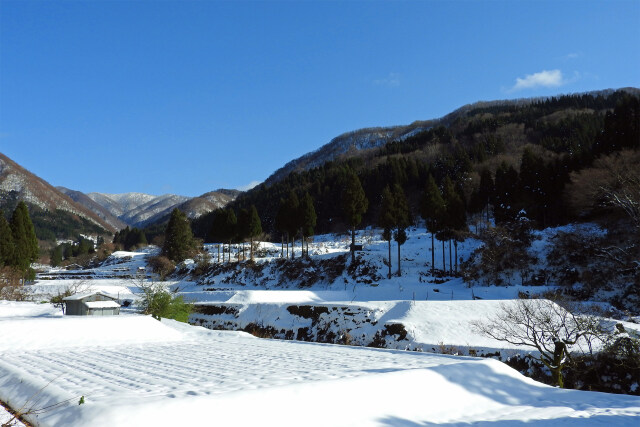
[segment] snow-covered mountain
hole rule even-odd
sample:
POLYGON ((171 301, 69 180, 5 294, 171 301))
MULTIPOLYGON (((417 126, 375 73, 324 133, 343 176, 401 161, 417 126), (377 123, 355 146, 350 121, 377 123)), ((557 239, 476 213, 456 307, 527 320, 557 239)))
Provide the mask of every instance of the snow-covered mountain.
MULTIPOLYGON (((356 152, 384 146, 387 142, 396 141, 402 141, 417 133, 439 125, 447 126, 451 124, 457 119, 465 116, 474 109, 501 106, 505 105, 522 106, 545 100, 552 97, 535 97, 506 100, 480 101, 465 105, 440 118, 423 121, 416 121, 408 125, 385 127, 364 128, 342 134, 334 138, 328 143, 316 150, 290 161, 276 171, 264 182, 269 185, 279 181, 292 172, 308 170, 320 166, 325 163, 336 159, 344 155, 350 155, 356 152)), ((611 89, 585 92, 584 95, 590 95, 607 97, 617 90, 611 89)), ((638 95, 640 90, 632 87, 617 89, 633 95, 638 95)))
POLYGON ((188 218, 196 218, 218 208, 225 206, 236 197, 239 192, 235 190, 216 190, 197 197, 191 197, 169 194, 158 196, 135 192, 118 194, 94 193, 86 194, 92 201, 115 216, 126 225, 138 227, 165 221, 174 208, 178 208, 187 214, 188 218))
POLYGON ((370 149, 380 147, 393 140, 402 140, 420 131, 429 129, 436 121, 427 121, 425 122, 415 122, 410 125, 378 128, 367 128, 345 133, 335 138, 315 151, 306 154, 287 163, 271 175, 265 182, 267 185, 278 181, 282 179, 292 172, 297 171, 308 170, 320 166, 326 162, 331 161, 343 155, 349 154, 357 151, 370 149))
MULTIPOLYGON (((13 193, 18 199, 42 209, 50 211, 61 210, 86 219, 107 230, 114 231, 118 229, 117 225, 112 223, 92 210, 76 202, 70 197, 54 187, 47 182, 25 169, 0 152, 0 195, 13 193)), ((0 205, 3 200, 0 196, 0 205)))
POLYGON ((157 196, 141 193, 133 192, 117 194, 112 194, 92 192, 87 194, 87 196, 116 216, 120 217, 146 203, 154 199, 157 196))
POLYGON ((121 217, 124 222, 134 225, 143 225, 148 220, 160 213, 169 212, 174 208, 188 200, 189 200, 189 197, 171 194, 166 194, 160 196, 154 197, 146 202, 134 208, 129 210, 121 217))
POLYGON ((108 210, 93 200, 85 194, 79 191, 69 189, 64 187, 58 186, 57 189, 68 196, 77 203, 92 211, 101 218, 112 226, 117 230, 123 229, 127 225, 108 210))

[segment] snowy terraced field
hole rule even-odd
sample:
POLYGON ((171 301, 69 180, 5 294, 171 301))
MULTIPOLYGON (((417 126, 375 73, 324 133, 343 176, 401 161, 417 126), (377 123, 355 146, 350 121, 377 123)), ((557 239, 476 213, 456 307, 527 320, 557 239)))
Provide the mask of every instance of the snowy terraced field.
POLYGON ((640 415, 640 398, 554 389, 526 378, 497 361, 421 353, 260 339, 238 332, 218 332, 168 321, 159 322, 149 317, 130 315, 108 318, 63 317, 39 304, 3 302, 0 307, 0 319, 0 399, 18 408, 27 400, 36 408, 67 402, 30 418, 39 426, 237 425, 428 425, 439 423, 454 425, 467 423, 516 425, 535 421, 541 425, 636 425, 640 415), (83 395, 85 404, 77 405, 83 395))
MULTIPOLYGON (((555 389, 532 381, 496 360, 301 342, 259 339, 242 332, 216 331, 134 314, 135 309, 126 308, 121 316, 106 318, 66 317, 52 305, 0 301, 0 399, 17 409, 24 405, 37 411, 28 417, 37 426, 162 426, 191 425, 347 426, 512 425, 576 426, 605 425, 636 426, 640 420, 640 397, 555 389)), ((356 282, 345 273, 332 282, 320 282, 305 290, 269 275, 276 271, 266 267, 267 282, 238 283, 218 275, 196 283, 187 277, 165 284, 194 302, 238 306, 238 317, 230 317, 241 327, 250 322, 297 330, 312 321, 306 318, 295 318, 286 308, 292 305, 325 306, 330 310, 326 316, 339 331, 353 326, 365 345, 377 329, 371 324, 338 316, 344 310, 361 313, 379 325, 402 323, 408 332, 406 340, 399 340, 397 348, 417 348, 428 350, 439 343, 466 348, 508 348, 472 332, 471 322, 491 316, 519 292, 541 292, 548 287, 469 287, 458 277, 435 278, 429 275, 430 237, 423 229, 414 229, 403 249, 403 277, 386 278, 387 246, 372 229, 360 235, 366 250, 359 255, 379 272, 380 280, 371 284, 356 282)), ((135 276, 157 247, 140 252, 117 252, 101 267, 76 272, 52 271, 30 287, 38 302, 69 288, 107 292, 131 302, 138 298, 135 276), (88 274, 89 280, 74 278, 74 273, 88 274)), ((325 259, 348 253, 348 236, 318 236, 310 248, 315 260, 325 259)), ((280 256, 280 245, 262 242, 258 263, 270 263, 280 256)), ((469 240, 459 246, 459 256, 464 260, 479 243, 469 240)), ((534 251, 543 256, 545 235, 534 251)), ((209 246, 212 262, 217 260, 217 247, 209 246)), ((436 264, 441 263, 441 246, 436 244, 436 264)), ((392 255, 395 271, 395 246, 392 255)))

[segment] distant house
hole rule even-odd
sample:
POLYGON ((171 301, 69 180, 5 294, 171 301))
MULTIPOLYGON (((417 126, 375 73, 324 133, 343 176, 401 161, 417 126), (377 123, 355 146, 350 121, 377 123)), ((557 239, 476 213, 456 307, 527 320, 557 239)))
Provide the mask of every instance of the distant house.
POLYGON ((116 300, 116 298, 105 293, 97 292, 92 293, 78 294, 63 298, 66 307, 65 312, 66 315, 92 315, 96 316, 117 315, 120 313, 120 305, 116 300))

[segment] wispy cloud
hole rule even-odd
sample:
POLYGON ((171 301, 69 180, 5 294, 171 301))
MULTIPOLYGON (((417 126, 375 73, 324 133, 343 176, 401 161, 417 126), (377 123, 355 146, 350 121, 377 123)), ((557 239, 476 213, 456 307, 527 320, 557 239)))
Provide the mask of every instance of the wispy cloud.
POLYGON ((523 78, 516 78, 516 82, 514 86, 509 89, 509 92, 513 92, 521 90, 538 88, 541 87, 559 87, 566 84, 568 81, 564 79, 562 72, 558 69, 553 70, 544 70, 540 72, 528 75, 523 78))
POLYGON ((373 84, 377 86, 396 87, 400 86, 400 74, 391 72, 386 78, 378 79, 373 80, 373 84))
POLYGON ((243 191, 247 191, 255 187, 261 183, 260 181, 252 181, 248 184, 243 186, 238 187, 237 190, 243 191))
POLYGON ((572 52, 574 53, 570 53, 566 55, 565 55, 564 59, 568 60, 575 59, 576 59, 581 56, 580 55, 579 53, 572 52))

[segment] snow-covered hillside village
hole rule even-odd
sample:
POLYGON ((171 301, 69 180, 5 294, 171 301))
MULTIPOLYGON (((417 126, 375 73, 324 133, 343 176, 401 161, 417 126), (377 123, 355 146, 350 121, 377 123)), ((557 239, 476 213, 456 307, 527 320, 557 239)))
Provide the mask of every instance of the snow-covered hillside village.
MULTIPOLYGON (((254 262, 248 261, 249 248, 236 245, 221 255, 218 244, 206 244, 206 256, 186 260, 163 282, 147 263, 161 249, 150 246, 134 252, 116 251, 95 268, 81 269, 48 268, 39 273, 35 282, 25 288, 32 301, 0 301, 0 399, 34 425, 171 425, 219 423, 230 425, 467 425, 539 423, 545 425, 635 425, 640 415, 639 378, 625 381, 628 395, 561 389, 537 382, 504 363, 516 357, 525 371, 546 370, 541 364, 527 365, 541 355, 534 347, 497 340, 482 333, 479 325, 520 304, 517 296, 532 296, 553 292, 554 286, 521 286, 516 276, 508 286, 470 286, 458 275, 432 274, 430 234, 423 228, 411 228, 402 250, 402 276, 398 277, 395 246, 392 252, 392 277, 388 279, 388 246, 378 229, 361 230, 357 242, 363 245, 352 268, 349 259, 350 235, 316 235, 303 259, 298 244, 293 251, 294 260, 282 258, 284 249, 280 243, 254 242, 254 262), (158 286, 195 304, 187 324, 139 314, 148 286, 158 286), (121 305, 119 316, 63 316, 63 306, 55 296, 94 292, 110 295, 121 305)), ((601 304, 597 322, 607 331, 623 330, 626 336, 640 338, 638 319, 614 320, 606 316, 609 304, 601 304)), ((529 251, 544 265, 549 241, 567 228, 552 228, 537 233, 529 251)), ((583 340, 567 349, 574 355, 599 350, 604 342, 583 340)), ((470 238, 459 244, 458 255, 463 263, 481 243, 470 238)), ((442 260, 442 246, 435 245, 435 260, 442 260)))
POLYGON ((50 1, 0 0, 0 427, 339 426, 352 427, 509 426, 640 426, 640 24, 640 1, 493 1, 181 1, 50 1))

